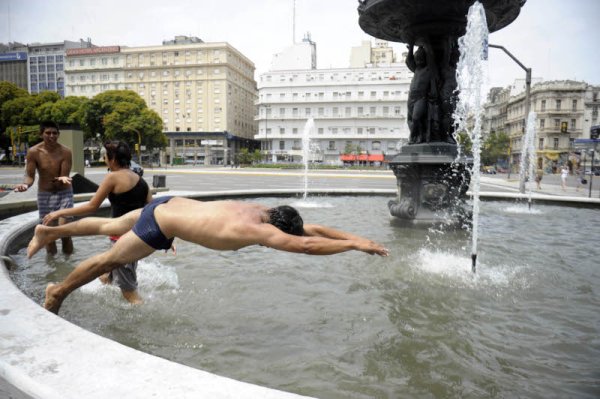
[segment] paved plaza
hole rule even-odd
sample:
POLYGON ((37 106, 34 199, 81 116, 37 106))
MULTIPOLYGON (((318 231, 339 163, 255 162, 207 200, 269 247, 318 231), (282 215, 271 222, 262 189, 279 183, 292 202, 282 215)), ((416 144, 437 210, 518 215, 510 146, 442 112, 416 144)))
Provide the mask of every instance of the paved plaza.
MULTIPOLYGON (((278 189, 303 190, 305 182, 304 170, 259 169, 255 168, 195 167, 169 167, 167 168, 145 168, 144 177, 151 187, 155 175, 165 175, 166 189, 174 191, 218 191, 260 189, 278 189)), ((386 189, 395 190, 396 179, 391 170, 309 170, 307 175, 308 187, 315 189, 386 189)), ((560 185, 560 175, 544 175, 540 191, 533 187, 532 193, 556 196, 569 196, 583 199, 589 196, 589 183, 581 186, 577 189, 577 178, 570 175, 567 188, 564 192, 560 185)), ((509 179, 506 174, 481 175, 481 192, 495 192, 518 193, 519 181, 517 174, 512 174, 509 179)), ((37 192, 37 182, 25 193, 16 193, 6 190, 0 198, 0 204, 17 203, 28 200, 35 200, 37 192)), ((23 169, 15 167, 1 167, 0 172, 0 187, 7 187, 22 182, 23 169)), ((103 168, 86 168, 84 177, 96 183, 100 183, 108 171, 103 168)), ((591 198, 599 198, 600 177, 596 176, 592 179, 591 198)))

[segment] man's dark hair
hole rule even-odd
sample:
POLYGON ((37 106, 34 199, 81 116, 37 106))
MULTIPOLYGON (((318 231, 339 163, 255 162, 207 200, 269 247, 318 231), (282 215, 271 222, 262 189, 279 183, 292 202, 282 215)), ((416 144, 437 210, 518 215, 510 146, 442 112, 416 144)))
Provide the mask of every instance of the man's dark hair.
POLYGON ((109 160, 116 160, 117 164, 122 168, 126 168, 130 167, 132 155, 129 147, 126 142, 120 141, 107 141, 104 145, 106 151, 106 155, 109 160))
POLYGON ((303 227, 303 221, 297 210, 290 206, 285 205, 268 209, 269 223, 288 234, 302 236, 304 232, 303 227))
POLYGON ((54 128, 59 132, 60 132, 58 124, 52 121, 44 121, 40 123, 40 134, 44 132, 45 129, 50 128, 54 128))

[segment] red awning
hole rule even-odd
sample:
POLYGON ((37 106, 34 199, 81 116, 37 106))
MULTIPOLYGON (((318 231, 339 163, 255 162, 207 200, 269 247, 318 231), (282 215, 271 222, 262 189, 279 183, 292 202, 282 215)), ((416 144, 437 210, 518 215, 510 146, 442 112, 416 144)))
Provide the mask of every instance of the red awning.
POLYGON ((340 155, 340 161, 351 162, 366 161, 371 162, 380 161, 378 162, 383 162, 384 158, 384 154, 362 154, 356 155, 348 154, 347 154, 340 155))

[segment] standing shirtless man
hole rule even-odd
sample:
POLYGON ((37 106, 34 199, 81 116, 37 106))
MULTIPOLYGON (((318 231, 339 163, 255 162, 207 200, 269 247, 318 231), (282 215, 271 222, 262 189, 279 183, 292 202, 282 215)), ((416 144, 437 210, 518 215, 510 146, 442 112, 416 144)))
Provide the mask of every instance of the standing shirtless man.
POLYGON ((217 201, 203 202, 186 198, 165 196, 156 198, 142 209, 134 210, 116 219, 90 217, 58 227, 36 226, 35 233, 28 247, 28 258, 34 255, 43 245, 64 235, 80 236, 87 235, 121 235, 120 239, 107 251, 82 261, 61 283, 49 284, 46 290, 45 308, 57 314, 63 301, 71 292, 99 276, 125 264, 139 260, 159 249, 170 249, 175 237, 215 250, 234 250, 253 245, 260 245, 283 251, 316 255, 328 255, 353 250, 384 256, 388 256, 388 250, 381 245, 368 239, 320 225, 304 225, 301 217, 295 209, 289 206, 271 208, 255 203, 232 201, 217 201))
MULTIPOLYGON (((60 134, 57 124, 53 122, 42 122, 40 126, 40 134, 43 141, 30 148, 27 154, 24 182, 16 186, 14 191, 19 192, 27 191, 34 184, 36 169, 39 175, 37 203, 41 221, 48 213, 61 209, 73 207, 73 192, 69 175, 71 170, 72 162, 72 154, 70 149, 57 142, 60 134)), ((73 251, 73 245, 70 237, 62 237, 62 252, 70 255, 73 251)), ((52 241, 46 244, 47 253, 53 255, 57 253, 56 243, 52 241)), ((66 219, 60 218, 57 224, 62 225, 67 223, 66 219)))

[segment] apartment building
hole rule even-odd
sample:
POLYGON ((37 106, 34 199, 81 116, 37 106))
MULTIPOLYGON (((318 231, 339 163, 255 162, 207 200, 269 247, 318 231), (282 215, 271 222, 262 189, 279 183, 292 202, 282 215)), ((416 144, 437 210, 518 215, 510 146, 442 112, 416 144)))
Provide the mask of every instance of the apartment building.
POLYGON ((388 64, 392 64, 396 62, 396 56, 392 48, 390 47, 388 42, 380 39, 374 39, 374 46, 369 40, 363 41, 360 46, 352 47, 350 57, 350 68, 357 68, 364 67, 370 64, 383 65, 388 64))
POLYGON ((98 47, 66 49, 65 82, 65 94, 68 96, 82 96, 91 98, 100 93, 109 90, 121 90, 125 88, 124 72, 123 67, 124 65, 123 56, 120 51, 120 46, 96 46, 98 47))
POLYGON ((28 89, 27 58, 27 46, 20 43, 10 43, 6 44, 0 43, 0 81, 7 81, 13 83, 17 86, 26 90, 28 89))
POLYGON ((402 144, 408 141, 409 133, 406 121, 406 107, 412 74, 404 64, 392 64, 359 68, 324 69, 272 71, 263 74, 259 77, 258 124, 258 133, 254 138, 261 141, 266 158, 273 162, 298 161, 302 159, 302 136, 307 121, 312 118, 314 122, 314 128, 310 133, 312 161, 334 164, 359 161, 365 163, 381 162, 386 155, 395 155, 402 144))
MULTIPOLYGON (((578 155, 574 151, 573 146, 575 139, 590 138, 590 127, 598 122, 598 107, 600 103, 600 87, 590 85, 584 82, 564 80, 560 81, 545 81, 536 84, 531 88, 530 99, 531 110, 536 113, 536 144, 538 160, 538 167, 549 171, 566 162, 570 161, 576 163, 578 155)), ((510 95, 510 89, 493 88, 488 97, 488 102, 485 106, 484 129, 484 135, 493 131, 503 131, 509 135, 511 146, 511 161, 514 169, 520 163, 520 159, 526 120, 525 109, 525 94, 521 92, 515 95, 510 95)))
POLYGON ((58 93, 61 97, 65 97, 65 62, 66 50, 76 48, 92 48, 91 39, 86 41, 82 40, 78 42, 64 40, 66 41, 51 43, 34 43, 28 45, 28 64, 29 92, 33 94, 45 91, 53 91, 58 93))
POLYGON ((229 151, 236 151, 244 140, 251 140, 256 130, 255 116, 256 84, 254 77, 254 63, 226 42, 206 43, 196 37, 176 36, 174 40, 165 41, 159 46, 129 47, 119 46, 105 47, 95 51, 69 51, 68 56, 67 79, 67 94, 92 97, 102 91, 116 89, 134 90, 163 120, 163 129, 169 140, 165 162, 192 160, 199 163, 227 163, 229 151))

